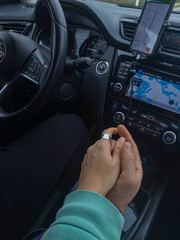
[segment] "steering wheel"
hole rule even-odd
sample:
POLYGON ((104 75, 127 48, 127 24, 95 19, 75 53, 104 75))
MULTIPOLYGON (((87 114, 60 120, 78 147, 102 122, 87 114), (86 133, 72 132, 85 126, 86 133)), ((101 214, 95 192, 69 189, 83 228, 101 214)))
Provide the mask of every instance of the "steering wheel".
MULTIPOLYGON (((59 0, 45 0, 43 3, 47 5, 51 22, 51 56, 49 60, 45 55, 43 48, 30 38, 20 34, 11 32, 3 31, 0 32, 0 81, 1 85, 0 96, 0 120, 15 119, 24 119, 40 111, 46 104, 60 84, 60 78, 63 72, 67 54, 67 29, 65 17, 62 9, 59 0)), ((43 2, 38 2, 37 7, 43 2)))

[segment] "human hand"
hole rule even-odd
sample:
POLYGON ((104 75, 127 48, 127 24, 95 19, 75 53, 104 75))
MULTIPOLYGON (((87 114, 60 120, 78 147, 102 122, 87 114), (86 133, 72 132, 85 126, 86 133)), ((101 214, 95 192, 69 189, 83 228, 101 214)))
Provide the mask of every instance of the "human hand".
MULTIPOLYGON (((110 191, 116 182, 119 174, 120 168, 120 152, 125 141, 125 138, 121 138, 113 145, 113 154, 111 151, 111 145, 109 140, 103 139, 98 140, 94 145, 89 148, 86 154, 82 163, 80 176, 79 183, 77 190, 88 190, 96 192, 104 196, 110 191)), ((117 134, 117 128, 110 128, 102 132, 108 134, 112 137, 113 134, 117 134)))
MULTIPOLYGON (((117 128, 118 134, 122 137, 124 137, 126 141, 124 144, 120 153, 121 157, 121 167, 119 176, 115 185, 112 190, 108 193, 106 197, 110 201, 123 213, 124 213, 126 207, 135 196, 139 190, 143 174, 142 167, 139 154, 138 149, 133 139, 128 131, 123 125, 119 125, 117 128)), ((114 140, 111 140, 111 147, 112 153, 116 143, 114 140)))

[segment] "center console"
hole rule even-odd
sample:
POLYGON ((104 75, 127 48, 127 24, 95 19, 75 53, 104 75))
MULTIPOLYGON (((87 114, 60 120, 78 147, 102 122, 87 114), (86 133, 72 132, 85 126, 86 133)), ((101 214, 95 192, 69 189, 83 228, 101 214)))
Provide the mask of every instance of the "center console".
POLYGON ((125 224, 122 235, 122 240, 138 239, 146 240, 150 231, 162 199, 169 180, 171 165, 175 160, 173 152, 179 152, 180 134, 180 68, 171 64, 166 63, 163 61, 152 59, 140 61, 136 71, 132 72, 132 57, 119 55, 115 61, 114 68, 110 76, 107 90, 104 113, 104 128, 121 124, 125 125, 128 129, 133 137, 138 147, 143 167, 143 179, 141 187, 135 199, 129 205, 124 215, 125 220, 125 224))
POLYGON ((173 66, 164 63, 149 61, 142 61, 137 68, 132 77, 133 88, 130 79, 130 72, 132 67, 131 62, 127 59, 119 58, 115 67, 114 72, 110 80, 106 101, 104 121, 109 126, 121 124, 121 123, 127 126, 132 133, 141 141, 149 144, 158 146, 162 145, 163 146, 176 147, 180 141, 180 70, 176 69, 175 73, 173 66), (133 104, 130 104, 131 100, 133 104))

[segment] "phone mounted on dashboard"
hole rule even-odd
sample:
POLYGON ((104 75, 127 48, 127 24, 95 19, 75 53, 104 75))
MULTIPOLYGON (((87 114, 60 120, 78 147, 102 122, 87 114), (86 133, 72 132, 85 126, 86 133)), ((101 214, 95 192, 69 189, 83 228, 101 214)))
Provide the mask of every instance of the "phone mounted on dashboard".
POLYGON ((145 54, 146 56, 150 56, 154 54, 157 48, 160 39, 165 29, 168 25, 168 20, 171 13, 176 0, 156 0, 152 1, 146 1, 146 2, 141 14, 140 19, 136 28, 135 33, 131 42, 130 49, 130 50, 140 54, 145 54))

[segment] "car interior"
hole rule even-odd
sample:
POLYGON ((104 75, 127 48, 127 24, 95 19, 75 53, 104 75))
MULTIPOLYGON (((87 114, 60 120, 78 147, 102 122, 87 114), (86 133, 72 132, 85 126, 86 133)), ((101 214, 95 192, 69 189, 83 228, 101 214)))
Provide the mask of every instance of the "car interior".
MULTIPOLYGON (((170 239, 175 240, 180 239, 179 221, 180 207, 180 184, 180 80, 180 14, 173 10, 153 55, 141 57, 135 69, 133 68, 136 57, 130 47, 143 7, 138 7, 113 3, 113 1, 79 0, 60 0, 61 8, 51 0, 35 1, 31 3, 15 0, 7 0, 0 3, 0 62, 4 60, 0 67, 0 117, 1 127, 0 145, 6 146, 20 137, 40 122, 57 113, 64 114, 70 113, 78 115, 82 118, 89 130, 90 144, 94 143, 99 137, 103 129, 123 124, 127 127, 138 146, 143 168, 143 180, 139 192, 127 208, 124 214, 125 223, 123 229, 121 239, 126 240, 170 239), (132 97, 131 81, 133 77, 134 89, 138 89, 136 95, 132 97), (144 80, 148 86, 142 85, 144 80), (147 82, 152 79, 151 85, 147 82)), ((71 176, 64 172, 60 183, 54 187, 32 222, 27 228, 23 236, 37 229, 47 228, 53 221, 57 211, 63 203, 65 196, 76 188, 76 182, 66 183, 71 176)))

